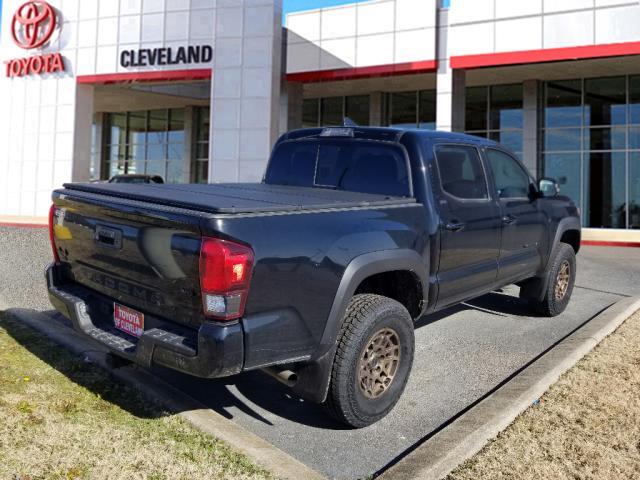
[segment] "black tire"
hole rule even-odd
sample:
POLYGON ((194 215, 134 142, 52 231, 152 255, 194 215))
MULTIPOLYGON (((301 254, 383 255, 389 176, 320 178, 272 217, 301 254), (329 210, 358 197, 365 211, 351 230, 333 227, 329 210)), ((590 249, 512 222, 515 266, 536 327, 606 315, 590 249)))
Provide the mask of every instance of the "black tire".
POLYGON ((412 367, 414 352, 414 335, 413 322, 407 309, 401 303, 386 297, 370 294, 354 295, 347 309, 337 341, 337 350, 334 358, 328 395, 325 405, 333 417, 351 427, 360 428, 373 424, 383 418, 393 409, 403 392, 412 367), (379 356, 369 350, 367 354, 372 359, 367 362, 362 360, 366 348, 372 346, 374 338, 384 341, 393 352, 386 357, 379 356), (383 372, 383 367, 379 366, 379 358, 387 358, 387 371, 394 371, 392 376, 385 376, 382 382, 366 382, 366 372, 383 372), (361 361, 369 368, 360 370, 361 361), (400 357, 395 361, 391 360, 398 352, 400 357), (383 387, 390 377, 392 379, 383 387), (365 385, 369 386, 366 392, 365 385))
POLYGON ((544 297, 541 301, 534 300, 530 300, 531 305, 543 316, 552 317, 559 315, 565 310, 569 302, 574 287, 576 275, 576 264, 575 253, 573 249, 570 245, 561 242, 556 249, 547 273, 547 285, 544 297), (560 273, 565 268, 569 268, 568 283, 564 290, 564 294, 560 296, 557 294, 559 286, 561 282, 560 273))

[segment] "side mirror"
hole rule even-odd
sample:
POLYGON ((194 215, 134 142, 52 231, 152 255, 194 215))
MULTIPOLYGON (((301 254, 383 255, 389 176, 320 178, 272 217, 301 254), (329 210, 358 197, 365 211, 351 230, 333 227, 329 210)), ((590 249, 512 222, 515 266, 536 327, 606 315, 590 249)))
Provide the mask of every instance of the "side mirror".
POLYGON ((548 178, 542 178, 539 182, 539 190, 541 197, 554 197, 558 195, 560 191, 560 188, 558 184, 555 180, 548 178))

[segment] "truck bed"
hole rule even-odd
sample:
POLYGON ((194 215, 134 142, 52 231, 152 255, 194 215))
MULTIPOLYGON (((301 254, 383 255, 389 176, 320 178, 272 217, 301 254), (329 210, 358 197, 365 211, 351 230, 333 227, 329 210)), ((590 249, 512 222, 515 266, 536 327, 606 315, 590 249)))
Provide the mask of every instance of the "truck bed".
POLYGON ((78 191, 158 204, 166 206, 190 209, 215 214, 261 213, 291 211, 397 205, 416 202, 413 198, 398 197, 316 188, 259 184, 149 184, 70 183, 63 186, 70 191, 78 191))

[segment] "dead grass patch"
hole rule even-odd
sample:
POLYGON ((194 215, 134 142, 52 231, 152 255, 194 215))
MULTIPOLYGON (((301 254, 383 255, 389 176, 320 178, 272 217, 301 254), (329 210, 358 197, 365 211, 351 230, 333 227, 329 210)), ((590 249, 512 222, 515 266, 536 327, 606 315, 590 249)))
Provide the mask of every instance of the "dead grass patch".
POLYGON ((626 321, 621 327, 559 379, 540 400, 538 404, 531 407, 515 420, 510 426, 480 452, 449 475, 448 480, 473 480, 481 478, 504 479, 640 479, 640 311, 626 321))
POLYGON ((117 382, 106 372, 82 361, 4 313, 0 313, 0 479, 213 479, 230 478, 255 479, 270 478, 269 474, 216 439, 200 432, 183 420, 163 410, 159 405, 147 400, 138 392, 117 382))

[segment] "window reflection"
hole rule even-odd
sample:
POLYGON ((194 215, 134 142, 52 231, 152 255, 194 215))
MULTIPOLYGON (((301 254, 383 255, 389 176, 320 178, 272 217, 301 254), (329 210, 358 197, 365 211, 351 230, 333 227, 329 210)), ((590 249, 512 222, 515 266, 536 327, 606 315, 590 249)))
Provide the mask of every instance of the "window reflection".
POLYGON ((436 94, 435 90, 423 90, 421 91, 395 92, 387 94, 387 108, 388 112, 385 124, 391 127, 413 129, 417 128, 434 130, 436 126, 436 94))
POLYGON ((522 156, 523 144, 523 95, 522 84, 515 84, 511 85, 499 85, 488 87, 471 87, 466 89, 466 98, 465 119, 466 133, 473 135, 492 139, 501 143, 518 155, 522 156))
POLYGON ((586 125, 623 125, 627 123, 626 118, 626 81, 625 77, 614 77, 610 78, 589 79, 585 80, 585 103, 584 107, 585 121, 586 125))
POLYGON ((343 124, 344 117, 343 108, 343 97, 331 97, 321 99, 321 120, 322 126, 338 126, 343 124))
POLYGON ((640 148, 640 126, 633 126, 640 123, 640 77, 612 77, 548 82, 544 85, 545 99, 543 138, 545 175, 565 180, 567 186, 560 185, 562 192, 570 192, 570 196, 583 210, 583 226, 596 228, 638 228, 638 170, 634 169, 635 159, 640 153, 632 151, 640 148))
POLYGON ((581 153, 548 153, 544 155, 544 176, 554 179, 558 182, 560 189, 560 194, 570 197, 578 206, 581 201, 581 153))
POLYGON ((210 140, 210 107, 199 107, 195 109, 195 143, 193 147, 192 177, 192 181, 196 183, 208 183, 210 140))
POLYGON ((597 228, 626 228, 625 173, 625 153, 621 152, 613 153, 591 153, 585 165, 585 183, 587 187, 587 203, 586 214, 589 226, 597 228))
POLYGON ((522 103, 523 105, 522 85, 509 85, 495 87, 491 88, 490 107, 490 130, 513 129, 523 129, 523 124, 522 103))
POLYGON ((640 229, 640 152, 633 152, 629 154, 628 196, 629 200, 629 228, 634 229, 640 229))
POLYGON ((304 99, 302 109, 302 128, 313 128, 321 126, 341 126, 347 117, 360 126, 368 126, 370 123, 370 95, 357 95, 353 96, 319 98, 311 99, 304 99))
POLYGON ((109 145, 103 153, 105 165, 102 171, 104 180, 118 174, 137 174, 160 175, 168 183, 184 182, 185 143, 185 109, 158 109, 154 110, 106 114, 104 130, 108 136, 109 145))
POLYGON ((349 96, 345 97, 345 116, 347 117, 359 125, 369 125, 370 107, 370 99, 369 95, 361 95, 357 96, 349 96))
POLYGON ((546 85, 546 94, 545 125, 547 128, 569 126, 581 126, 582 122, 582 89, 580 80, 569 80, 571 81, 549 82, 546 85))

